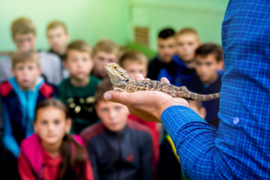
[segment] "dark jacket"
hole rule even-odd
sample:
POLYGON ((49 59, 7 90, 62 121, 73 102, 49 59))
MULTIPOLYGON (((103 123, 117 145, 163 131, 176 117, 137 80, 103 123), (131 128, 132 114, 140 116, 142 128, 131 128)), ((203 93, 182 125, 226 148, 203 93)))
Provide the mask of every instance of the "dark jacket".
POLYGON ((151 131, 146 127, 136 122, 128 121, 126 127, 122 132, 117 134, 106 129, 102 123, 98 123, 91 126, 84 130, 81 134, 81 136, 85 143, 87 143, 87 149, 89 156, 93 169, 95 180, 149 180, 153 179, 153 164, 154 160, 153 151, 153 141, 151 135, 151 131))
POLYGON ((159 79, 158 78, 161 70, 164 69, 169 72, 170 75, 173 76, 177 75, 177 66, 175 62, 171 61, 170 63, 166 63, 162 62, 162 60, 157 56, 150 61, 148 65, 148 71, 147 78, 150 78, 152 80, 161 80, 159 79))
POLYGON ((41 79, 37 84, 34 90, 26 91, 22 91, 17 84, 15 78, 11 78, 5 82, 0 85, 0 92, 3 103, 4 111, 4 127, 3 142, 7 149, 12 152, 15 157, 17 157, 19 153, 19 146, 22 140, 26 137, 30 135, 34 132, 32 123, 34 119, 34 113, 36 105, 46 98, 51 98, 56 96, 56 92, 54 87, 46 83, 41 79))
POLYGON ((160 60, 159 57, 155 57, 152 61, 151 60, 148 66, 148 73, 147 78, 149 78, 153 80, 158 80, 159 82, 162 77, 166 77, 170 82, 172 84, 179 87, 179 86, 183 86, 185 85, 184 82, 188 79, 195 76, 196 74, 195 70, 193 69, 189 69, 182 61, 179 57, 175 55, 170 63, 165 63, 160 60))
MULTIPOLYGON (((202 83, 198 76, 196 76, 192 78, 185 83, 188 89, 192 92, 193 92, 206 95, 220 92, 221 86, 221 81, 222 75, 219 74, 217 80, 211 84, 210 84, 207 86, 202 83)), ((205 120, 210 124, 217 128, 218 128, 219 122, 218 114, 219 108, 219 99, 220 98, 209 101, 203 101, 202 104, 206 109, 206 116, 205 120)))

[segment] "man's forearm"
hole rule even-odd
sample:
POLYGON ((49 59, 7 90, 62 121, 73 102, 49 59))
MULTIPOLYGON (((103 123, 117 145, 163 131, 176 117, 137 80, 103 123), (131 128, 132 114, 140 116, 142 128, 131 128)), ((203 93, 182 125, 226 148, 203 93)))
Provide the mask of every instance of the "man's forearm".
POLYGON ((178 156, 179 156, 182 168, 186 177, 190 179, 215 179, 213 162, 213 157, 218 151, 215 146, 214 141, 216 137, 216 129, 203 120, 202 118, 189 108, 184 106, 171 106, 162 113, 161 120, 166 130, 172 139, 176 147, 178 156))

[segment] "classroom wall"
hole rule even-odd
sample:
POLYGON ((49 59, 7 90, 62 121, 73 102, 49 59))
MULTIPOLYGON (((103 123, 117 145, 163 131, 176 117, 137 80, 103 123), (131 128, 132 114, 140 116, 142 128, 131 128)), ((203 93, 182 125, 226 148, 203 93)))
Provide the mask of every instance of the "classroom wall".
POLYGON ((67 24, 72 40, 77 39, 85 39, 90 45, 94 45, 99 38, 111 38, 119 44, 124 45, 127 41, 128 29, 126 25, 127 23, 127 9, 129 0, 0 0, 0 51, 4 51, 15 50, 15 46, 12 42, 10 27, 12 20, 22 16, 29 18, 35 23, 37 31, 37 37, 36 49, 47 49, 48 47, 46 36, 46 27, 49 22, 55 20, 59 20, 63 21, 67 24))
POLYGON ((227 5, 230 0, 203 0, 205 1, 193 0, 194 1, 186 0, 132 0, 129 4, 129 40, 133 41, 134 38, 133 33, 133 27, 135 26, 148 27, 150 31, 150 48, 156 50, 156 41, 158 33, 161 29, 167 27, 171 27, 178 31, 180 29, 186 27, 191 27, 197 30, 200 36, 202 42, 213 42, 221 44, 221 26, 224 16, 227 5))
POLYGON ((148 27, 150 31, 150 40, 149 49, 156 51, 156 38, 159 30, 165 27, 172 27, 177 30, 184 27, 193 27, 199 32, 202 42, 212 42, 221 43, 221 25, 227 5, 229 0, 192 0, 124 0, 0 0, 0 51, 6 51, 15 50, 15 46, 12 42, 10 31, 10 27, 12 20, 22 16, 29 18, 35 23, 37 30, 37 37, 36 49, 48 49, 48 44, 46 38, 46 27, 49 22, 55 20, 59 20, 64 21, 67 25, 71 36, 71 40, 79 39, 83 39, 93 46, 100 38, 110 38, 120 45, 126 45, 134 42, 133 30, 134 26, 148 27))

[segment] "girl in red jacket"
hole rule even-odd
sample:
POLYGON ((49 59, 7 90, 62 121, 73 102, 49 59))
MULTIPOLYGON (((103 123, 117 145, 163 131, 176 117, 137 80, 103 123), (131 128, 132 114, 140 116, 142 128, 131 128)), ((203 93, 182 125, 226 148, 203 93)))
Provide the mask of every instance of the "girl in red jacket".
POLYGON ((35 133, 21 142, 21 152, 18 161, 18 168, 22 180, 33 180, 37 179, 39 180, 43 179, 50 180, 63 180, 67 179, 72 180, 94 180, 91 166, 88 160, 86 152, 81 144, 82 144, 82 140, 76 135, 72 136, 68 134, 71 127, 71 119, 68 118, 68 110, 59 100, 47 99, 42 102, 37 106, 35 114, 34 127, 35 133))

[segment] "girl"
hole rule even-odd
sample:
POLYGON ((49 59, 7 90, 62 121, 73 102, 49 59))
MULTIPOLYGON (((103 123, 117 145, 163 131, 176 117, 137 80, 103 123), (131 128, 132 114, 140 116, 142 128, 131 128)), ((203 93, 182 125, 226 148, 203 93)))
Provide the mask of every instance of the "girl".
POLYGON ((18 159, 19 171, 22 180, 32 180, 36 179, 40 180, 44 179, 49 180, 73 180, 82 179, 93 180, 93 173, 85 151, 81 144, 82 144, 82 140, 76 135, 72 136, 68 134, 71 127, 71 119, 68 118, 68 112, 66 107, 58 100, 46 99, 37 106, 35 113, 34 127, 35 133, 21 142, 21 152, 18 159))

